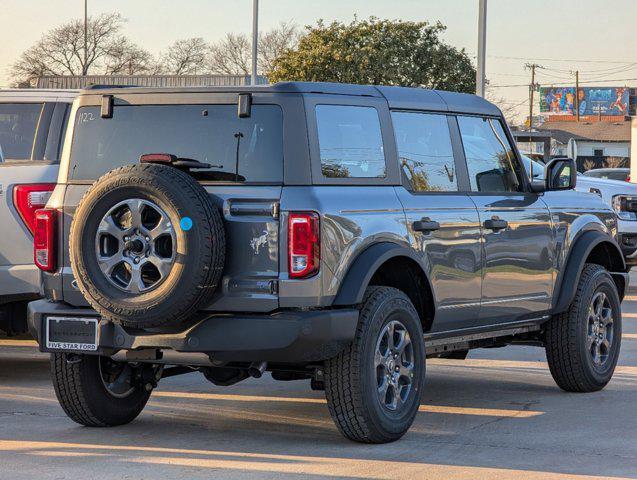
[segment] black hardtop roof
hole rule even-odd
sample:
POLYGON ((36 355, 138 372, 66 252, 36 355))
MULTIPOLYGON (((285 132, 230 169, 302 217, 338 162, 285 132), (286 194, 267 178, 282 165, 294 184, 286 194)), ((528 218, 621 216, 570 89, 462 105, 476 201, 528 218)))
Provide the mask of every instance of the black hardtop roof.
POLYGON ((391 109, 443 111, 444 112, 467 113, 498 116, 502 114, 495 105, 476 95, 420 88, 347 84, 323 82, 280 82, 275 84, 251 86, 217 86, 195 87, 146 87, 116 86, 96 86, 82 90, 82 95, 119 95, 132 93, 139 94, 178 93, 226 93, 230 92, 243 93, 281 93, 318 94, 374 97, 385 98, 391 109))

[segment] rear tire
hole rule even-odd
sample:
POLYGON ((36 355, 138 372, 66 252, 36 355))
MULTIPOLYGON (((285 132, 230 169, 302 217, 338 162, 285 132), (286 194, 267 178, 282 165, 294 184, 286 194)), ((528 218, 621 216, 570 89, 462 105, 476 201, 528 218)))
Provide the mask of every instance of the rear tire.
MULTIPOLYGON (((113 371, 103 374, 108 379, 104 381, 102 373, 106 371, 106 367, 102 367, 102 362, 111 361, 105 357, 101 357, 94 355, 80 355, 72 356, 63 353, 51 354, 51 369, 53 383, 58 401, 69 418, 81 425, 93 427, 104 427, 121 425, 129 423, 137 417, 146 405, 151 393, 140 384, 133 383, 127 386, 124 381, 109 383, 113 371), (111 391, 107 385, 111 385, 111 391)), ((130 368, 129 364, 116 364, 112 362, 118 368, 130 368)))
POLYGON ((353 343, 338 355, 326 362, 325 375, 325 392, 330 413, 340 432, 350 440, 365 443, 387 443, 401 438, 411 426, 420 406, 425 374, 425 351, 422 328, 418 314, 407 296, 395 288, 374 286, 367 289, 359 316, 358 326, 353 343))
POLYGON ((566 312, 553 316, 546 325, 546 352, 548 364, 552 375, 559 387, 568 392, 591 392, 601 390, 611 380, 619 357, 622 325, 620 301, 616 286, 607 270, 597 264, 586 264, 581 274, 575 296, 569 308, 566 312))

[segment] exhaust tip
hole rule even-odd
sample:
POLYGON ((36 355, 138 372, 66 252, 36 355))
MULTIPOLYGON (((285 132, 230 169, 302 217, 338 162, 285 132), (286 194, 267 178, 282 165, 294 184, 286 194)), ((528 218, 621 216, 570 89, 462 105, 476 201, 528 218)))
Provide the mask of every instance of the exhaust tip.
POLYGON ((250 365, 248 369, 248 373, 251 377, 256 378, 261 378, 267 367, 267 362, 263 361, 261 362, 254 362, 250 365))

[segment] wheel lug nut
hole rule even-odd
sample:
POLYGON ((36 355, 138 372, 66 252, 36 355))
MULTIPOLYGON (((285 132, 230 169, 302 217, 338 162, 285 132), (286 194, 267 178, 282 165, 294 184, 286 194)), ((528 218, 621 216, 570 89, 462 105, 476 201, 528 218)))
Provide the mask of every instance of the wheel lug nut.
POLYGON ((150 239, 147 235, 145 238, 146 241, 150 241, 150 239))
POLYGON ((139 257, 135 257, 134 262, 134 263, 138 264, 140 261, 139 257))

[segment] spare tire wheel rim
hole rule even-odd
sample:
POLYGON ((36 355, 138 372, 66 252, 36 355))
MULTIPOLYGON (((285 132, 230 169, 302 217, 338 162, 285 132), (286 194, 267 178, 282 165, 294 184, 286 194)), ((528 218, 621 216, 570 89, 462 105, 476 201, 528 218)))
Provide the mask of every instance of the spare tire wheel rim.
POLYGON ((158 287, 169 275, 175 262, 176 242, 176 232, 167 212, 155 203, 146 199, 132 198, 118 203, 107 211, 99 223, 95 238, 95 250, 99 268, 110 283, 121 290, 133 294, 145 293, 158 287))

